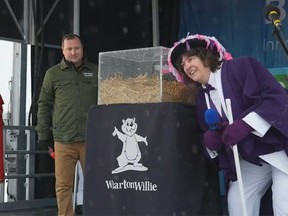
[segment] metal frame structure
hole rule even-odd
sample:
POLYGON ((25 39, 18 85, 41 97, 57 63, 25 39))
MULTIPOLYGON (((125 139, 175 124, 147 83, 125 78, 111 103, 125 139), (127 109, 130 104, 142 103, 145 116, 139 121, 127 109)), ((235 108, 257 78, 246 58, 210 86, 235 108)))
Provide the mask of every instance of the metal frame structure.
POLYGON ((4 149, 5 161, 5 185, 0 200, 5 201, 0 204, 0 212, 12 210, 44 207, 51 206, 56 206, 56 198, 35 199, 34 188, 35 190, 35 178, 53 177, 55 173, 43 173, 35 174, 35 154, 47 154, 47 151, 39 150, 35 150, 35 138, 36 134, 34 127, 24 126, 4 126, 4 145, 8 141, 11 145, 6 145, 4 149), (16 146, 18 150, 14 150, 16 146))
MULTIPOLYGON (((33 143, 35 132, 33 127, 24 126, 26 123, 26 100, 27 82, 26 78, 27 62, 27 55, 28 45, 38 45, 37 38, 35 38, 41 34, 42 28, 36 29, 34 21, 35 10, 38 0, 23 0, 23 19, 19 22, 10 4, 9 0, 4 0, 6 6, 23 40, 11 39, 14 43, 13 71, 12 80, 11 103, 11 117, 10 121, 12 126, 4 126, 4 135, 6 135, 4 142, 4 154, 6 159, 12 157, 17 166, 24 174, 14 173, 16 174, 6 174, 6 186, 0 185, 0 212, 19 209, 36 208, 44 206, 56 206, 56 199, 34 199, 34 178, 39 177, 44 177, 53 175, 53 173, 41 174, 35 174, 33 163, 35 164, 35 154, 42 154, 43 152, 35 150, 35 142, 33 143), (11 196, 10 202, 4 202, 3 197, 8 183, 19 199, 14 202, 11 196), (28 132, 30 139, 26 140, 28 132)), ((158 0, 151 0, 152 6, 152 20, 153 46, 159 46, 159 35, 158 0)), ((80 0, 73 0, 73 33, 80 34, 80 0)), ((61 0, 55 0, 48 12, 43 20, 44 26, 61 0)), ((72 202, 76 202, 75 197, 72 202)), ((9 168, 6 163, 5 167, 9 168)))
MULTIPOLYGON (((42 29, 36 29, 33 20, 33 10, 38 0, 24 0, 22 25, 18 20, 8 0, 4 0, 11 17, 15 23, 18 30, 23 38, 23 40, 19 41, 12 39, 14 41, 13 56, 13 64, 11 92, 11 118, 9 121, 11 126, 4 126, 4 148, 5 184, 2 184, 0 190, 0 212, 21 209, 37 208, 47 206, 56 206, 56 198, 39 199, 35 199, 34 194, 34 179, 41 177, 49 177, 54 176, 54 173, 47 173, 35 174, 35 155, 40 154, 47 153, 47 151, 35 151, 35 132, 33 127, 24 126, 26 123, 26 92, 27 88, 26 84, 27 56, 28 45, 36 45, 35 31, 39 35, 42 29), (8 186, 11 194, 7 194, 8 186)), ((80 0, 73 0, 73 33, 79 33, 80 5, 80 0)), ((44 26, 55 9, 60 0, 55 0, 44 19, 44 26)))

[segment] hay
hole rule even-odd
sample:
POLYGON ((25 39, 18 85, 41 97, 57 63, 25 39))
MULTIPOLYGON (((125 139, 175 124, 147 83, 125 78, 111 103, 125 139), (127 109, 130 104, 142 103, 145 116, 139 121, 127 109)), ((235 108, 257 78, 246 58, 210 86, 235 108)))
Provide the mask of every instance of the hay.
POLYGON ((100 81, 99 90, 99 103, 102 104, 129 103, 142 103, 165 102, 180 102, 192 104, 195 104, 195 89, 186 86, 176 81, 162 80, 162 97, 161 99, 160 82, 158 76, 149 77, 145 74, 132 78, 132 77, 125 79, 120 75, 116 75, 113 77, 100 81))

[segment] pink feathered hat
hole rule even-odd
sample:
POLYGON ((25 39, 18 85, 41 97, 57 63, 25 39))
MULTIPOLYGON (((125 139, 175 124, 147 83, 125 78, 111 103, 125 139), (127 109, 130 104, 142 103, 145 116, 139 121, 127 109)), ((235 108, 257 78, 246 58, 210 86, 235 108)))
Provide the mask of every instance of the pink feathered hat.
POLYGON ((228 60, 232 59, 232 55, 225 50, 225 49, 218 40, 214 37, 207 36, 198 34, 194 35, 189 35, 185 38, 183 38, 174 44, 174 45, 170 50, 168 54, 168 59, 169 71, 172 72, 178 81, 182 82, 184 81, 182 76, 177 69, 176 63, 182 54, 191 49, 198 47, 203 47, 207 49, 215 49, 215 46, 219 54, 219 61, 228 60))

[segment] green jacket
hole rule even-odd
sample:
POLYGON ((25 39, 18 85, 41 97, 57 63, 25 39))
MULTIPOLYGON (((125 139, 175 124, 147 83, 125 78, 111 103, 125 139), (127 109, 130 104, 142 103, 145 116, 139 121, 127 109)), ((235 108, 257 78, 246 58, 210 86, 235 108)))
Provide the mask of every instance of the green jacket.
POLYGON ((98 80, 97 65, 86 61, 77 70, 74 66, 62 59, 60 63, 48 69, 44 78, 38 102, 38 111, 37 115, 38 121, 36 128, 39 140, 50 140, 53 132, 53 140, 65 143, 81 142, 85 141, 87 116, 89 110, 92 105, 97 104, 97 98, 98 80))

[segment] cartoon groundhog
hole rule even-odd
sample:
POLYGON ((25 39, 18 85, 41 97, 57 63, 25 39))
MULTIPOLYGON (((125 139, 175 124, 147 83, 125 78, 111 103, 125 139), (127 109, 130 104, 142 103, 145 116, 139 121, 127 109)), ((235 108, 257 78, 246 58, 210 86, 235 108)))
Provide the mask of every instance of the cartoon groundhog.
POLYGON ((136 122, 135 123, 135 118, 127 118, 125 121, 123 118, 122 123, 123 123, 121 127, 123 133, 119 131, 116 127, 114 127, 114 131, 111 135, 116 136, 122 141, 123 145, 121 154, 117 157, 117 159, 119 167, 112 171, 112 173, 122 172, 128 170, 135 170, 142 171, 147 170, 147 167, 145 167, 140 163, 139 162, 141 158, 141 152, 139 148, 139 142, 144 142, 148 147, 147 137, 143 137, 137 134, 136 133, 138 126, 136 122))

